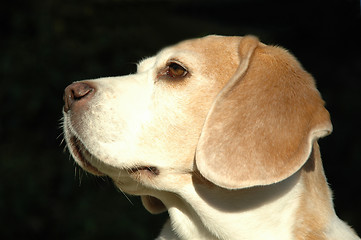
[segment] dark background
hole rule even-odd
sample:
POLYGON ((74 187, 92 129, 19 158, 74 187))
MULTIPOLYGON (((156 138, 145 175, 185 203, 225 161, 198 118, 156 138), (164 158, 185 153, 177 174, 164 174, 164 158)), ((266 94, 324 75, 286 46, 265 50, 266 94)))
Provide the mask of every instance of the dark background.
POLYGON ((73 81, 92 78, 127 74, 135 71, 135 63, 141 58, 155 54, 161 48, 184 39, 198 37, 210 34, 237 35, 255 34, 265 43, 280 45, 290 50, 314 76, 331 114, 334 127, 334 133, 320 142, 326 174, 335 195, 335 208, 340 217, 361 233, 361 182, 360 178, 361 162, 360 118, 361 102, 361 31, 360 4, 358 0, 296 1, 244 0, 240 1, 145 1, 97 0, 75 1, 65 0, 29 1, 11 0, 0 8, 0 175, 0 239, 27 238, 32 239, 153 239, 158 233, 167 214, 154 216, 145 211, 137 197, 129 197, 130 201, 114 187, 109 179, 93 177, 77 169, 68 153, 64 151, 60 126, 63 89, 73 81))

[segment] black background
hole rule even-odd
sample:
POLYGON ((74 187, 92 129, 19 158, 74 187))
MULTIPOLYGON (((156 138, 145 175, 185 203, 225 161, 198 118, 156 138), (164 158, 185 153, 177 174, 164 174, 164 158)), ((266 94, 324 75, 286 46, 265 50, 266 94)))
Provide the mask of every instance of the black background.
POLYGON ((143 57, 153 55, 163 47, 188 38, 200 37, 208 34, 237 35, 253 34, 259 37, 264 43, 280 45, 290 50, 314 77, 331 114, 334 130, 333 134, 320 141, 322 155, 327 177, 334 194, 335 209, 340 217, 361 233, 361 182, 360 178, 361 162, 360 118, 361 102, 361 33, 360 2, 355 0, 299 1, 242 0, 238 1, 185 1, 95 0, 73 1, 67 0, 29 1, 11 0, 0 8, 0 163, 0 239, 26 238, 31 239, 128 239, 153 239, 158 233, 167 214, 151 216, 142 206, 137 196, 127 198, 106 178, 96 178, 78 170, 61 143, 62 138, 60 125, 63 89, 73 81, 106 76, 124 75, 135 71, 135 63, 143 57))

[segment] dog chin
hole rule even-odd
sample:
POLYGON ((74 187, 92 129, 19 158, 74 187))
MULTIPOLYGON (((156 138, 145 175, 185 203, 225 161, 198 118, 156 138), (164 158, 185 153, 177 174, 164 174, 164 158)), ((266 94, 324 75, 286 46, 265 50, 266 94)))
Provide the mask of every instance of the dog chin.
POLYGON ((97 158, 88 151, 83 143, 76 136, 72 136, 67 140, 67 144, 70 151, 74 158, 78 164, 80 166, 85 170, 90 173, 97 176, 104 176, 105 174, 103 173, 90 162, 95 161, 99 161, 97 158))

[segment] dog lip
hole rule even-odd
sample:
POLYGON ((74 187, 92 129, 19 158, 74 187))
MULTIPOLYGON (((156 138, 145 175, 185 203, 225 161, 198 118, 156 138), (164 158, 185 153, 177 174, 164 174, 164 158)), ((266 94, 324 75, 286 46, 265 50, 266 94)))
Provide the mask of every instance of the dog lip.
POLYGON ((92 157, 93 155, 86 149, 84 145, 77 137, 73 136, 70 139, 70 144, 68 144, 72 147, 73 153, 78 160, 79 160, 81 164, 80 165, 87 171, 95 175, 100 176, 104 176, 104 174, 100 172, 97 168, 92 165, 87 159, 92 157))
POLYGON ((138 167, 134 167, 128 170, 129 174, 133 174, 138 172, 141 171, 145 171, 152 174, 153 175, 157 175, 155 176, 159 175, 160 172, 158 168, 153 166, 142 166, 138 167))

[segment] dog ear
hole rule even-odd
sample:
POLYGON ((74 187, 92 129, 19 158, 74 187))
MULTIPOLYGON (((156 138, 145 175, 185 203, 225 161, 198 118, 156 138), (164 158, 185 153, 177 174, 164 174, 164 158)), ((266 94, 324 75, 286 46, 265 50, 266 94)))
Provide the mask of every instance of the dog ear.
POLYGON ((198 144, 196 152, 196 165, 201 174, 208 180, 221 187, 231 189, 236 189, 262 185, 267 185, 284 180, 300 169, 307 160, 311 152, 313 142, 319 138, 329 134, 332 130, 329 114, 326 109, 312 77, 304 71, 296 59, 284 49, 263 44, 253 37, 245 37, 241 39, 239 50, 240 63, 236 72, 216 97, 205 121, 198 144))

